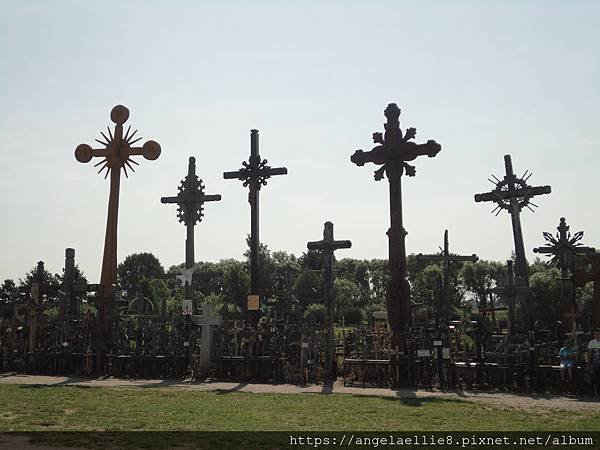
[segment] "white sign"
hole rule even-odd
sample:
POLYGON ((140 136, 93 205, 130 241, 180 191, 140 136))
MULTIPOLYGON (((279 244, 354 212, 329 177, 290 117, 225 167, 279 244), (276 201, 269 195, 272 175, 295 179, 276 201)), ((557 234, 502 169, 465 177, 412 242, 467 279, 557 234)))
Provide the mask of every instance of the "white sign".
POLYGON ((184 347, 189 347, 189 343, 188 341, 184 341, 183 344, 184 347))
POLYGON ((442 355, 443 359, 450 359, 450 349, 448 348, 443 348, 442 355))
POLYGON ((430 351, 428 350, 417 350, 417 356, 420 357, 429 357, 430 355, 430 351))
POLYGON ((434 346, 442 346, 443 344, 444 343, 440 340, 435 340, 433 343, 434 346))
POLYGON ((303 342, 302 344, 301 342, 301 348, 308 348, 308 344, 307 342, 303 342))

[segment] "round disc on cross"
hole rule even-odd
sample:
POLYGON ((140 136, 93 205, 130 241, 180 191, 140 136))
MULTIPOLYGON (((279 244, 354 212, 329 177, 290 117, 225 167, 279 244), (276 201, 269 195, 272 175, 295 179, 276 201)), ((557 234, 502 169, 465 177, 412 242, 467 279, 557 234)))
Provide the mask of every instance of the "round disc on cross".
POLYGON ((143 152, 143 157, 148 160, 156 160, 160 156, 161 152, 161 147, 156 141, 150 140, 143 144, 142 150, 143 152))
POLYGON ((77 160, 78 161, 82 163, 86 163, 90 161, 92 158, 92 147, 87 144, 79 144, 75 150, 75 156, 77 160))
POLYGON ((122 125, 128 120, 129 116, 129 109, 122 105, 116 105, 111 111, 110 115, 111 119, 115 124, 122 125))

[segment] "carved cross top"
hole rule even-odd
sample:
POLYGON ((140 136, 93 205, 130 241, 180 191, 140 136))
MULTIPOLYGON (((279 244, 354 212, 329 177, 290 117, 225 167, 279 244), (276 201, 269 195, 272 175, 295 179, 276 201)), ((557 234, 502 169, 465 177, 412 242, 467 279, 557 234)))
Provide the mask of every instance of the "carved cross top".
POLYGON ((325 222, 324 227, 323 235, 323 239, 319 241, 308 242, 307 247, 310 250, 322 250, 325 252, 333 252, 334 250, 346 248, 351 248, 351 241, 347 240, 339 240, 337 241, 334 239, 333 224, 332 222, 325 222))
POLYGON ((387 121, 384 126, 385 134, 379 132, 373 133, 373 141, 379 145, 375 147, 370 151, 357 150, 351 157, 351 161, 360 167, 369 162, 383 166, 375 172, 375 180, 382 180, 384 172, 390 177, 402 175, 405 171, 408 176, 415 176, 416 172, 415 167, 406 163, 415 159, 419 156, 426 155, 434 158, 441 149, 440 144, 433 140, 428 140, 426 144, 418 144, 409 141, 416 137, 416 128, 408 128, 404 135, 400 129, 399 118, 401 111, 395 103, 390 103, 384 111, 387 121))
POLYGON ((101 134, 105 141, 94 139, 106 148, 98 149, 94 149, 87 144, 80 144, 75 151, 75 156, 78 161, 82 163, 87 163, 94 157, 100 157, 104 159, 93 167, 103 164, 98 173, 106 169, 105 179, 112 169, 123 169, 127 178, 128 176, 126 166, 133 172, 135 171, 130 163, 140 165, 130 157, 136 155, 141 155, 148 160, 155 160, 160 156, 161 148, 159 144, 152 140, 146 141, 142 147, 131 147, 143 137, 135 137, 137 130, 133 131, 130 135, 131 125, 123 135, 123 124, 129 119, 129 111, 124 105, 117 105, 111 111, 110 117, 115 124, 114 134, 111 132, 110 127, 107 127, 108 136, 101 131, 101 134))
POLYGON ((477 262, 478 256, 474 254, 466 256, 450 254, 449 247, 448 230, 445 230, 444 235, 444 248, 440 248, 441 252, 437 255, 424 255, 420 253, 416 256, 418 261, 441 261, 445 263, 465 261, 477 262))
POLYGON ((262 186, 267 184, 267 179, 275 175, 287 175, 287 168, 283 167, 277 168, 273 168, 267 165, 267 159, 261 159, 259 154, 258 135, 258 130, 252 128, 251 133, 251 153, 248 161, 242 162, 242 168, 236 171, 224 172, 224 179, 238 179, 243 181, 243 186, 250 188, 249 202, 253 201, 252 193, 258 191, 262 186))
POLYGON ((568 226, 564 217, 562 217, 557 228, 558 231, 555 236, 547 232, 543 233, 544 238, 550 245, 533 249, 534 253, 553 255, 550 264, 556 265, 564 271, 569 270, 573 270, 573 256, 578 255, 585 255, 596 252, 594 248, 582 246, 579 242, 583 237, 584 233, 582 231, 576 232, 573 236, 569 231, 570 227, 568 226))
POLYGON ((490 192, 478 194, 474 196, 476 202, 495 202, 497 205, 492 212, 498 215, 503 208, 510 212, 520 212, 522 208, 526 207, 533 211, 530 205, 537 207, 531 200, 534 196, 551 193, 551 186, 530 186, 526 183, 532 175, 527 170, 520 179, 514 173, 510 154, 504 156, 506 174, 502 181, 492 174, 493 179, 488 180, 497 186, 490 192))
POLYGON ((204 186, 202 180, 197 177, 196 173, 195 158, 189 157, 188 173, 184 180, 182 180, 178 189, 179 191, 178 196, 166 197, 161 197, 161 203, 165 204, 174 203, 178 204, 178 219, 187 226, 194 225, 202 220, 203 214, 203 203, 211 201, 220 201, 222 196, 218 194, 210 195, 204 194, 204 186))

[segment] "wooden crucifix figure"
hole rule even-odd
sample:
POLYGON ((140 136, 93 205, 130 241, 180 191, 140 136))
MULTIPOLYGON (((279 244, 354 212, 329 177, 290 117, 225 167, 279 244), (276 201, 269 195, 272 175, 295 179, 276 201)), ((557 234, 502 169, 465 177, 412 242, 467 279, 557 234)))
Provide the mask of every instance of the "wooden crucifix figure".
POLYGON ((82 163, 86 163, 97 157, 102 159, 94 167, 102 165, 98 172, 106 170, 105 179, 110 173, 110 190, 105 238, 98 303, 96 339, 96 370, 101 373, 104 369, 104 358, 109 346, 109 342, 112 332, 114 298, 117 279, 117 230, 121 168, 128 177, 127 168, 134 172, 131 163, 138 165, 131 157, 137 155, 141 155, 148 160, 156 160, 161 152, 161 147, 157 142, 150 140, 144 143, 142 147, 132 147, 135 143, 143 138, 135 137, 137 130, 130 133, 131 125, 124 134, 123 126, 129 117, 129 111, 125 106, 117 105, 111 111, 110 116, 115 125, 113 134, 108 126, 108 136, 101 132, 103 140, 95 139, 105 148, 95 149, 87 144, 80 144, 75 151, 75 158, 82 163))
POLYGON ((450 300, 450 267, 451 263, 468 261, 475 262, 478 260, 478 256, 474 254, 466 256, 450 254, 449 249, 448 230, 444 230, 444 247, 439 249, 442 251, 437 255, 429 255, 417 254, 417 261, 428 261, 437 262, 441 261, 443 264, 443 279, 441 315, 446 325, 449 323, 449 315, 451 311, 450 300))
POLYGON ((325 307, 325 323, 327 331, 327 339, 325 363, 325 375, 326 379, 333 379, 333 363, 336 357, 334 346, 334 323, 335 319, 334 296, 334 261, 335 263, 334 251, 340 249, 351 248, 352 243, 348 240, 334 240, 333 223, 328 221, 324 223, 323 240, 308 242, 306 247, 310 250, 321 250, 324 262, 323 280, 325 307))
POLYGON ((592 298, 592 317, 591 324, 594 329, 600 326, 600 253, 591 253, 587 255, 587 259, 591 264, 591 272, 587 272, 582 269, 576 269, 574 275, 575 287, 582 287, 588 282, 594 282, 592 298))
POLYGON ((394 102, 387 106, 384 113, 387 119, 385 126, 385 133, 373 133, 373 141, 378 144, 370 151, 357 150, 351 157, 351 161, 358 166, 363 166, 367 161, 381 166, 375 173, 375 180, 381 180, 386 174, 389 182, 390 212, 391 225, 387 233, 389 240, 389 261, 391 276, 391 281, 387 291, 387 302, 388 320, 393 333, 394 344, 399 347, 404 347, 404 339, 410 322, 409 309, 410 288, 407 278, 407 269, 405 239, 407 233, 403 226, 401 186, 401 178, 404 173, 409 176, 415 176, 415 167, 406 163, 424 155, 434 158, 441 149, 441 145, 431 139, 424 144, 417 144, 411 141, 416 135, 416 128, 409 128, 403 136, 399 123, 400 110, 394 102))
POLYGON ((542 233, 549 246, 534 248, 534 253, 546 254, 553 257, 549 263, 558 267, 561 272, 561 305, 564 310, 565 316, 571 324, 571 332, 576 331, 576 319, 579 315, 575 297, 574 280, 575 264, 574 257, 578 255, 588 255, 595 252, 595 248, 582 246, 579 242, 583 237, 584 233, 581 231, 577 232, 572 236, 570 232, 565 218, 561 216, 558 228, 555 236, 547 232, 542 233))
MULTIPOLYGON (((259 242, 259 194, 261 187, 266 185, 269 178, 275 175, 287 175, 287 169, 286 167, 274 168, 267 165, 267 160, 260 157, 259 150, 259 132, 255 129, 251 129, 251 153, 248 161, 242 162, 242 168, 236 171, 228 172, 223 172, 224 179, 237 179, 243 181, 243 186, 249 188, 248 200, 251 208, 250 262, 251 264, 251 296, 257 296, 260 300, 261 288, 259 284, 259 269, 258 264, 259 242)), ((257 318, 256 311, 249 312, 249 317, 254 322, 257 318)), ((255 311, 259 305, 253 305, 255 311)))
POLYGON ((187 234, 185 246, 185 263, 184 286, 186 300, 192 300, 193 295, 192 290, 192 286, 191 271, 195 263, 194 246, 194 228, 197 222, 200 223, 204 214, 203 208, 204 202, 216 201, 220 201, 222 196, 218 194, 210 195, 204 194, 204 188, 203 181, 196 176, 196 161, 194 157, 190 157, 189 159, 187 176, 182 180, 178 189, 179 193, 175 196, 161 198, 161 203, 166 204, 174 203, 178 205, 178 212, 177 216, 180 222, 185 224, 187 230, 187 234))

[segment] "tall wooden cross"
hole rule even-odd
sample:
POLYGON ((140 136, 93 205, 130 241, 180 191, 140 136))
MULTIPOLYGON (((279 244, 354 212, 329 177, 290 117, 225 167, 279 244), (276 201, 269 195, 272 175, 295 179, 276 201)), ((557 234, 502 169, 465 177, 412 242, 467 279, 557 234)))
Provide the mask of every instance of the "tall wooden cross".
POLYGON ((416 256, 418 261, 423 261, 442 262, 443 266, 442 310, 442 317, 448 325, 449 315, 451 311, 450 300, 450 273, 451 263, 468 261, 475 262, 478 260, 478 256, 474 254, 468 256, 456 255, 450 254, 449 249, 448 230, 444 230, 444 247, 439 249, 442 251, 437 255, 424 255, 420 253, 416 256))
POLYGON ((74 320, 77 320, 79 316, 79 305, 78 296, 90 292, 94 292, 99 290, 99 284, 90 284, 76 283, 75 278, 75 249, 71 248, 65 248, 65 264, 63 282, 58 294, 61 300, 60 305, 60 316, 63 323, 63 339, 71 338, 71 326, 74 320))
POLYGON ((514 263, 512 260, 507 260, 507 272, 506 281, 503 286, 497 286, 491 290, 491 293, 499 295, 504 299, 508 307, 507 330, 507 336, 510 337, 514 334, 515 312, 515 300, 518 293, 529 293, 531 289, 527 286, 517 286, 515 282, 514 263))
MULTIPOLYGON (((228 172, 223 172, 224 179, 237 179, 243 181, 243 186, 249 188, 248 200, 251 208, 251 225, 250 248, 251 278, 251 296, 257 296, 260 300, 261 288, 259 278, 258 256, 259 250, 259 194, 261 187, 266 185, 269 178, 275 175, 287 175, 287 169, 286 167, 272 168, 267 165, 267 160, 260 157, 259 150, 259 132, 255 129, 251 129, 251 153, 248 161, 242 162, 242 168, 236 171, 228 172)), ((257 318, 255 311, 248 312, 253 321, 257 318)), ((256 309, 260 305, 253 305, 253 309, 256 309)))
POLYGON ((138 148, 132 146, 143 138, 135 137, 137 130, 130 133, 131 125, 124 134, 123 126, 129 117, 129 111, 125 106, 117 105, 112 109, 110 114, 111 120, 115 123, 114 132, 107 128, 108 136, 101 131, 104 140, 95 139, 105 148, 94 149, 87 144, 80 144, 75 151, 75 158, 82 163, 86 163, 97 157, 102 158, 94 167, 101 166, 98 173, 106 170, 105 179, 110 173, 110 190, 105 238, 98 303, 96 339, 97 371, 103 371, 104 357, 108 348, 112 332, 114 298, 117 279, 117 230, 121 168, 128 178, 127 168, 134 172, 132 164, 139 165, 131 156, 141 155, 148 160, 156 160, 161 152, 161 146, 151 139, 138 148))
POLYGON ((323 269, 323 280, 325 307, 325 323, 327 331, 327 341, 325 363, 325 375, 327 379, 331 379, 333 374, 332 369, 333 362, 336 356, 334 349, 334 323, 335 319, 334 298, 334 264, 335 262, 334 251, 340 249, 351 248, 352 243, 348 240, 335 240, 334 237, 333 223, 328 221, 324 223, 323 240, 308 242, 306 247, 310 250, 321 250, 324 262, 323 269))
POLYGON ((221 195, 217 194, 213 195, 208 195, 204 194, 204 186, 203 182, 196 174, 196 161, 194 157, 190 157, 189 159, 187 176, 182 180, 178 188, 179 192, 176 196, 166 197, 161 197, 161 203, 166 204, 170 204, 174 203, 178 205, 178 220, 186 225, 187 233, 185 248, 185 268, 184 287, 186 300, 192 300, 193 296, 191 278, 191 270, 195 264, 194 245, 194 228, 197 222, 201 222, 204 214, 203 209, 204 202, 217 201, 221 201, 221 195))
POLYGON ((351 157, 351 161, 358 166, 363 166, 367 161, 382 166, 375 171, 375 180, 381 180, 386 174, 389 182, 390 212, 391 225, 387 233, 389 240, 389 261, 391 276, 391 281, 388 286, 386 298, 387 302, 388 318, 394 337, 394 341, 397 346, 404 347, 404 335, 408 330, 410 309, 409 311, 410 288, 407 278, 407 269, 405 239, 407 233, 403 226, 402 213, 401 178, 404 172, 409 176, 415 176, 415 167, 406 163, 424 155, 434 158, 441 149, 441 145, 431 139, 424 144, 418 144, 409 141, 416 136, 416 128, 408 128, 403 136, 399 123, 400 110, 395 103, 390 103, 384 111, 387 121, 385 125, 385 133, 373 133, 373 141, 378 144, 370 151, 357 150, 351 157))
POLYGON ((548 232, 543 232, 543 237, 549 244, 548 246, 535 248, 533 249, 534 253, 546 254, 552 257, 548 264, 557 266, 561 272, 561 304, 567 317, 571 323, 571 330, 576 331, 576 318, 579 314, 575 299, 574 278, 575 264, 574 257, 580 255, 587 255, 595 252, 595 248, 582 246, 579 242, 583 237, 584 233, 582 231, 576 232, 573 236, 569 231, 570 227, 568 226, 564 217, 561 217, 557 232, 555 236, 548 232))
POLYGON ((587 259, 591 264, 591 272, 587 272, 582 269, 576 269, 574 274, 575 287, 582 287, 588 282, 594 282, 592 298, 592 317, 591 324, 593 328, 600 327, 600 253, 591 253, 587 255, 587 259))
POLYGON ((520 179, 514 174, 511 157, 510 155, 505 155, 504 158, 506 174, 502 180, 493 175, 489 181, 496 185, 491 192, 476 194, 474 196, 475 202, 493 202, 497 204, 492 212, 498 215, 504 208, 511 215, 516 259, 515 274, 517 286, 529 286, 529 281, 523 236, 521 225, 520 216, 521 210, 526 207, 533 211, 531 206, 538 207, 530 200, 535 196, 551 193, 551 186, 530 186, 527 183, 532 174, 526 171, 520 179))

